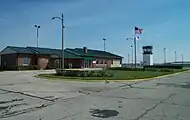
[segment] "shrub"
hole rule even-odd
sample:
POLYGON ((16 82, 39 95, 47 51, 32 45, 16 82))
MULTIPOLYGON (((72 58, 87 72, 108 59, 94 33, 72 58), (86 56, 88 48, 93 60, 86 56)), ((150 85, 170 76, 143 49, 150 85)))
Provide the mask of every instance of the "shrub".
POLYGON ((109 77, 113 77, 114 76, 112 72, 106 72, 106 75, 104 76, 109 77))
POLYGON ((97 73, 96 77, 103 77, 105 75, 104 71, 97 71, 97 73))
POLYGON ((173 72, 175 70, 173 69, 168 69, 164 68, 166 69, 162 69, 159 71, 164 72, 173 72))
POLYGON ((77 76, 80 77, 88 77, 88 71, 78 71, 77 76))
POLYGON ((56 75, 60 75, 74 77, 111 77, 114 75, 112 73, 102 70, 93 70, 87 71, 73 70, 66 70, 56 69, 56 75))
POLYGON ((63 72, 61 69, 60 69, 56 69, 56 75, 60 76, 65 74, 63 72))
POLYGON ((96 76, 96 72, 94 71, 89 71, 87 76, 90 77, 96 76))

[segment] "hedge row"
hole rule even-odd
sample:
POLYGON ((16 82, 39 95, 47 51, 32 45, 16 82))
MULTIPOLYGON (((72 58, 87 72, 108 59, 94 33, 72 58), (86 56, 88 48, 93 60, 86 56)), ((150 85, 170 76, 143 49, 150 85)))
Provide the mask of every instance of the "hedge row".
POLYGON ((151 67, 137 68, 131 68, 121 67, 118 67, 114 68, 108 68, 108 70, 115 70, 128 71, 152 71, 165 72, 172 72, 176 70, 177 69, 167 68, 157 68, 151 67))
POLYGON ((73 77, 111 77, 114 75, 112 73, 107 71, 101 70, 93 70, 87 71, 73 70, 64 70, 56 69, 56 74, 59 75, 73 77))
POLYGON ((182 65, 168 64, 165 64, 161 65, 156 65, 148 66, 144 66, 145 70, 147 68, 161 68, 174 69, 182 69, 184 67, 182 65))
POLYGON ((121 67, 115 67, 111 68, 107 68, 107 70, 117 70, 130 71, 143 71, 145 69, 141 68, 135 68, 121 67))

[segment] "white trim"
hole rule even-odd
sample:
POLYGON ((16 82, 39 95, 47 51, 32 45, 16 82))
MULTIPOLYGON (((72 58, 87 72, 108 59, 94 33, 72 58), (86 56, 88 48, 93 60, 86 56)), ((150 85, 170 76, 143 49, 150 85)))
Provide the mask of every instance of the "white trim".
POLYGON ((23 66, 29 66, 29 64, 23 64, 23 66))

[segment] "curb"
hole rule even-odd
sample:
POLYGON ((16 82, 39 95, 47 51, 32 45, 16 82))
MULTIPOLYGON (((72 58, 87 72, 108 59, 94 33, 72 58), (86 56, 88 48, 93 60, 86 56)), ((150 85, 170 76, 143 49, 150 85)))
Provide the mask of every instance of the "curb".
MULTIPOLYGON (((169 77, 180 74, 181 73, 188 71, 189 70, 184 70, 186 71, 182 71, 170 74, 158 76, 156 77, 145 78, 139 79, 124 80, 106 80, 109 82, 118 82, 116 83, 122 82, 120 83, 125 82, 136 82, 149 81, 150 80, 164 78, 169 77)), ((86 83, 93 82, 103 82, 105 81, 97 80, 93 80, 87 81, 89 80, 84 80, 78 81, 77 79, 77 81, 73 79, 72 81, 81 82, 88 82, 86 83)), ((49 79, 47 78, 39 77, 37 74, 35 77, 38 78, 49 79)))
POLYGON ((164 78, 169 77, 180 74, 180 73, 187 72, 185 71, 181 71, 183 72, 178 72, 171 74, 164 75, 155 77, 147 78, 139 79, 125 80, 109 80, 107 81, 114 82, 135 82, 146 81, 156 79, 164 78))

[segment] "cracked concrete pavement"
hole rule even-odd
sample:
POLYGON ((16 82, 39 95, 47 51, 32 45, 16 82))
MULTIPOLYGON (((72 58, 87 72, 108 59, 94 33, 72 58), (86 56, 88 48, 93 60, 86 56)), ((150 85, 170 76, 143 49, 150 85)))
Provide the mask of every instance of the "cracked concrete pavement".
POLYGON ((0 120, 100 120, 104 119, 109 120, 189 120, 190 116, 189 112, 190 110, 190 72, 188 71, 175 76, 136 83, 117 83, 113 82, 106 84, 103 82, 90 83, 58 80, 56 81, 37 78, 33 77, 37 74, 42 73, 51 73, 55 71, 50 70, 48 71, 18 71, 0 72, 0 120))

